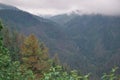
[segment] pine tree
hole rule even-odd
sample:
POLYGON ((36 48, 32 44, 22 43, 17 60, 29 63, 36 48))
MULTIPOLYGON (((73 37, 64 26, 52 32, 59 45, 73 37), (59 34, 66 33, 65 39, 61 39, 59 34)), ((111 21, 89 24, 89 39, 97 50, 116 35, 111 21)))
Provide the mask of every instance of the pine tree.
POLYGON ((39 43, 38 39, 32 34, 27 37, 25 39, 22 45, 21 46, 22 61, 23 65, 24 65, 28 68, 26 69, 31 69, 34 73, 34 75, 35 73, 37 77, 40 77, 44 71, 48 70, 49 69, 49 65, 50 65, 48 61, 48 57, 47 53, 48 53, 46 49, 43 45, 39 43))
MULTIPOLYGON (((20 63, 17 61, 13 62, 11 59, 10 55, 9 54, 9 50, 3 46, 3 39, 4 38, 0 37, 0 80, 34 80, 34 75, 33 77, 32 71, 28 70, 30 71, 26 71, 25 67, 24 70, 25 70, 23 74, 21 71, 20 63)), ((0 21, 0 32, 3 27, 2 23, 0 21)))
POLYGON ((4 29, 2 31, 3 39, 3 43, 4 45, 10 52, 9 51, 12 61, 18 61, 20 56, 19 52, 20 50, 20 44, 22 40, 20 38, 21 34, 16 31, 9 31, 11 30, 6 27, 4 27, 4 29))

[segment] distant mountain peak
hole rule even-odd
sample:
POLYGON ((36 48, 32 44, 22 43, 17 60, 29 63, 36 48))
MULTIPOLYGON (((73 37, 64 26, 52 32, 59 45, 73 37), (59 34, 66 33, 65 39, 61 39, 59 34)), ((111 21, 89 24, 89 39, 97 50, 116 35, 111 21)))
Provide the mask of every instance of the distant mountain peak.
POLYGON ((70 14, 80 14, 81 12, 82 11, 77 9, 75 10, 70 11, 70 14))
POLYGON ((87 15, 96 14, 94 13, 93 13, 86 11, 78 9, 73 9, 75 10, 71 10, 66 13, 68 15, 87 15))

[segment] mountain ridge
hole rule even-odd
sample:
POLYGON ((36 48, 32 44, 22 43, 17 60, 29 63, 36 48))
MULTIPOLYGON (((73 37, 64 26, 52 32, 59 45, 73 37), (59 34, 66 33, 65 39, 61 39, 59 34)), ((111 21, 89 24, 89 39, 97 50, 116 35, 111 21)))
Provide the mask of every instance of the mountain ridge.
POLYGON ((119 54, 120 46, 120 21, 120 17, 112 16, 108 16, 96 14, 88 15, 76 15, 78 14, 71 15, 63 14, 51 17, 52 18, 47 19, 37 16, 21 10, 20 11, 14 10, 8 10, 4 9, 6 10, 0 10, 0 17, 4 22, 5 23, 13 29, 13 27, 16 28, 18 28, 19 32, 22 32, 26 34, 27 35, 31 33, 34 33, 38 38, 39 36, 40 40, 44 42, 50 49, 50 54, 52 58, 55 53, 58 53, 58 55, 62 63, 66 63, 73 69, 77 69, 77 70, 81 69, 81 72, 86 73, 91 72, 97 75, 96 76, 96 77, 100 75, 105 71, 107 72, 111 68, 115 65, 119 67, 120 67, 120 58, 119 60, 120 52, 119 54), (109 64, 109 68, 108 66, 109 64))
POLYGON ((15 10, 19 10, 19 9, 13 6, 1 3, 0 4, 0 9, 10 9, 15 10))

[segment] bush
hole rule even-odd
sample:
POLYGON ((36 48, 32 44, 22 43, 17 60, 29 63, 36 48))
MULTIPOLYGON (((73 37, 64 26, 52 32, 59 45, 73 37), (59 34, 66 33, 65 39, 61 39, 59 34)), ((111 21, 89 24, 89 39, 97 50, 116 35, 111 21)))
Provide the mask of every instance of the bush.
POLYGON ((119 67, 116 67, 112 69, 110 73, 106 74, 105 72, 101 79, 104 80, 120 80, 120 77, 117 75, 115 73, 118 68, 119 67))
POLYGON ((74 70, 69 73, 68 73, 64 71, 63 71, 61 66, 57 66, 55 67, 51 67, 49 72, 44 74, 44 78, 40 80, 88 80, 89 76, 89 74, 84 76, 80 75, 81 76, 78 75, 76 70, 74 70))

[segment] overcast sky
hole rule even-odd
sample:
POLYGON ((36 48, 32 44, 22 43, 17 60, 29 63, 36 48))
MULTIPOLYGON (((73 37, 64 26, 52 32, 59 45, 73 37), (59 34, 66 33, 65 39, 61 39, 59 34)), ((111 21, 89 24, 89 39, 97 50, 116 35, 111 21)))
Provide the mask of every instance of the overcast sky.
POLYGON ((72 10, 79 10, 83 13, 98 13, 108 15, 120 15, 120 0, 0 0, 1 3, 9 4, 17 7, 21 9, 25 10, 34 14, 57 14, 71 11, 72 10))

